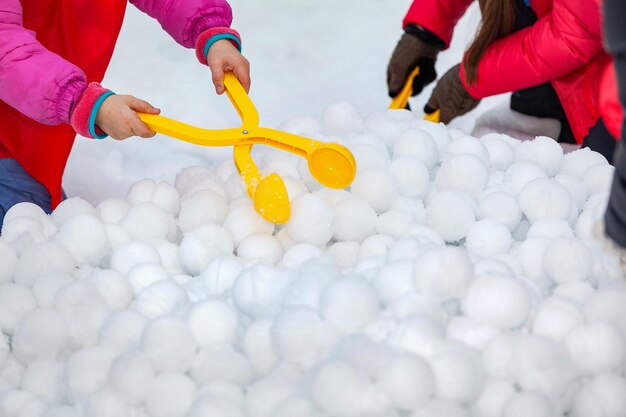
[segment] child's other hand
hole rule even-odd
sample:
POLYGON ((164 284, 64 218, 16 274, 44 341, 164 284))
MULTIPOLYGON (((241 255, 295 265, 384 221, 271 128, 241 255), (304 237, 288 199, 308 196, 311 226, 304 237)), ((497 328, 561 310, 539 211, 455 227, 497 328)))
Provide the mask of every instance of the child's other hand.
POLYGON ((133 136, 139 136, 145 138, 153 137, 156 133, 149 128, 146 124, 142 122, 137 113, 138 112, 153 114, 159 114, 160 110, 147 102, 129 95, 111 95, 104 100, 96 116, 96 125, 113 139, 120 140, 133 136))
POLYGON ((224 73, 227 71, 232 71, 238 79, 244 88, 246 92, 249 92, 250 86, 250 65, 248 61, 229 40, 224 39, 216 42, 210 47, 207 59, 207 63, 212 73, 212 78, 217 94, 221 94, 225 92, 224 83, 224 73))

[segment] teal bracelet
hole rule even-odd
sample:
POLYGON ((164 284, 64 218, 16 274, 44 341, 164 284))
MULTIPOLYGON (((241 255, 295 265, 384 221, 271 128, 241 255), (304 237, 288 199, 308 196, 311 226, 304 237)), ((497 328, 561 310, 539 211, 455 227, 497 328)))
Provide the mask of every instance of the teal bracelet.
POLYGON ((211 46, 218 41, 225 39, 230 40, 235 42, 237 46, 237 50, 238 49, 240 53, 242 49, 241 45, 241 41, 234 35, 229 33, 225 33, 221 34, 218 34, 211 37, 206 43, 204 47, 203 51, 205 58, 208 57, 208 53, 211 46))
POLYGON ((102 104, 104 100, 110 96, 116 94, 111 91, 107 91, 101 95, 97 100, 94 105, 91 111, 89 119, 89 131, 92 137, 96 139, 103 139, 108 136, 105 132, 101 135, 96 134, 95 126, 96 118, 98 111, 102 104))

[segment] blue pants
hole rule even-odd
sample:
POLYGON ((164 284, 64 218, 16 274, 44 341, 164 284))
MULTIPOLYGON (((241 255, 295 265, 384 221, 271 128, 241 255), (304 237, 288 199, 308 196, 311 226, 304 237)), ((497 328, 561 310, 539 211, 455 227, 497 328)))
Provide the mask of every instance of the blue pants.
POLYGON ((39 206, 47 213, 51 213, 51 198, 49 193, 44 186, 28 174, 20 164, 15 159, 9 158, 0 158, 0 224, 2 224, 6 213, 13 205, 22 202, 28 202, 33 203, 39 206))

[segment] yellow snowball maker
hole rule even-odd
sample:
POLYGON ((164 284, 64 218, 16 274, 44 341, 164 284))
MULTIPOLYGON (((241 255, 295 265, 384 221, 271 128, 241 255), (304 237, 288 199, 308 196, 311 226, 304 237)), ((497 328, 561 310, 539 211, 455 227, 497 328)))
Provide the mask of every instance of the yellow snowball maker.
MULTIPOLYGON (((416 76, 419 75, 419 67, 416 67, 409 75, 402 90, 397 96, 393 98, 389 107, 391 109, 403 109, 407 108, 408 101, 411 96, 413 92, 413 81, 416 76)), ((440 111, 439 109, 434 112, 425 115, 424 120, 430 121, 435 123, 439 123, 440 119, 440 111)))
POLYGON ((139 113, 140 118, 154 131, 178 139, 202 146, 234 146, 234 157, 236 168, 246 184, 247 191, 258 213, 268 221, 279 224, 286 223, 290 216, 290 206, 287 191, 283 181, 277 174, 263 176, 251 157, 252 146, 257 144, 270 146, 299 155, 307 159, 309 169, 313 177, 323 185, 333 188, 344 188, 349 186, 355 177, 356 165, 354 157, 346 147, 335 143, 327 143, 277 130, 259 127, 259 118, 257 110, 240 83, 231 71, 225 74, 224 83, 228 97, 242 119, 241 128, 217 129, 204 129, 161 116, 139 113))

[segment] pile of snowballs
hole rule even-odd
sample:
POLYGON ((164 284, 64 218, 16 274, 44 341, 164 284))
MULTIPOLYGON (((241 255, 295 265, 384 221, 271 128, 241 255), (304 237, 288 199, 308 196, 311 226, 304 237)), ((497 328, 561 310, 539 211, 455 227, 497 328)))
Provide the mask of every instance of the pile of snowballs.
POLYGON ((174 184, 145 180, 133 185, 125 199, 106 199, 95 207, 78 198, 67 199, 49 216, 32 204, 18 204, 7 213, 0 240, 0 416, 6 417, 505 417, 618 417, 626 415, 626 287, 619 263, 592 235, 606 203, 614 168, 600 155, 585 149, 564 155, 560 146, 548 137, 523 142, 495 133, 478 139, 440 125, 419 121, 408 111, 388 111, 362 118, 351 104, 337 103, 327 108, 320 122, 307 117, 288 121, 280 129, 344 144, 353 150, 359 168, 350 190, 327 190, 314 181, 303 159, 270 149, 254 154, 265 172, 283 176, 292 204, 292 218, 284 227, 265 222, 254 210, 230 159, 213 168, 193 167, 182 170, 174 184))

